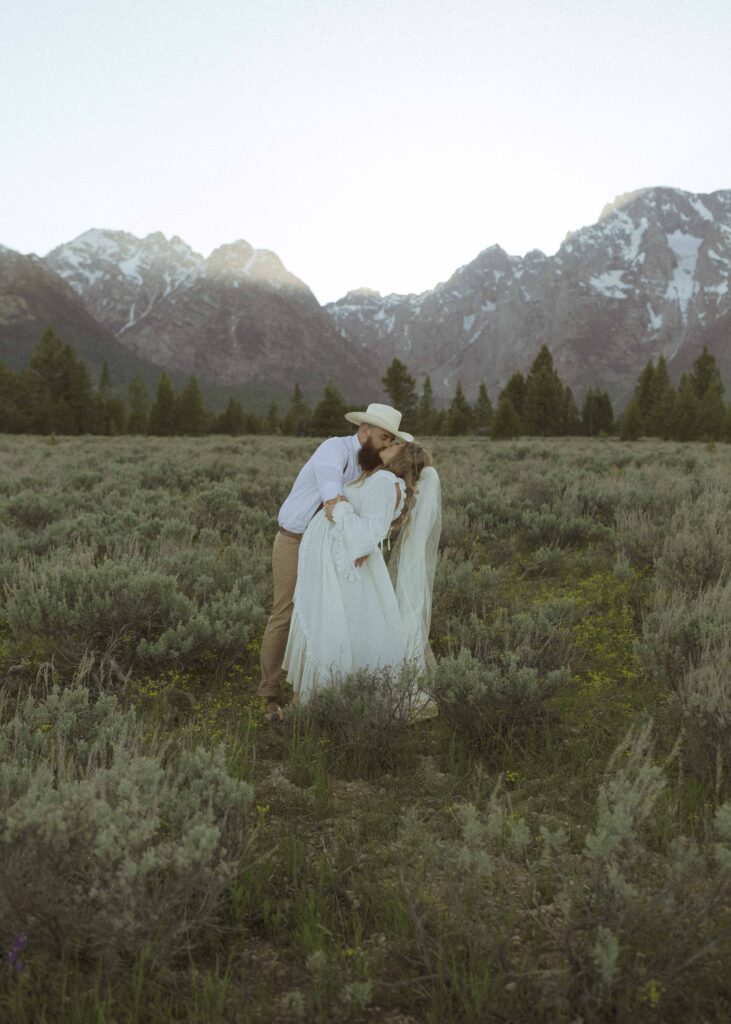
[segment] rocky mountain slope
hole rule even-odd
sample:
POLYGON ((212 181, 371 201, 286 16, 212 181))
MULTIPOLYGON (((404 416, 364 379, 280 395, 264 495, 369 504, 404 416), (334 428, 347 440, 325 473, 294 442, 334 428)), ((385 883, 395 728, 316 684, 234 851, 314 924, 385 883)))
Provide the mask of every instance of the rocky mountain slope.
POLYGON ((121 384, 143 367, 145 379, 154 381, 163 367, 178 385, 193 372, 215 408, 233 394, 256 406, 289 394, 295 381, 313 398, 330 378, 352 402, 383 399, 380 377, 395 355, 404 361, 419 380, 429 373, 438 398, 449 399, 458 379, 473 398, 482 379, 494 397, 513 371, 527 369, 542 343, 548 343, 561 376, 571 385, 579 401, 590 385, 606 387, 620 410, 648 358, 664 354, 676 379, 707 343, 717 359, 731 393, 731 190, 700 195, 669 188, 651 188, 621 196, 603 210, 597 223, 570 233, 554 256, 536 250, 518 258, 493 245, 439 286, 420 295, 383 295, 362 289, 322 308, 304 282, 289 273, 274 253, 255 249, 243 240, 220 246, 205 259, 177 236, 169 240, 158 232, 141 239, 127 232, 94 229, 53 250, 43 259, 0 249, 0 358, 16 369, 25 364, 39 333, 50 323, 95 368, 105 359, 121 384))
POLYGON ((34 255, 24 255, 0 245, 0 360, 16 373, 26 366, 40 336, 49 325, 65 340, 72 344, 77 355, 86 362, 94 381, 98 380, 102 365, 106 360, 113 381, 126 384, 139 372, 150 385, 158 377, 159 369, 154 373, 150 364, 140 360, 126 349, 111 332, 94 319, 70 285, 47 267, 42 259, 34 255))
POLYGON ((383 395, 379 380, 383 370, 367 349, 362 350, 345 342, 308 287, 286 270, 274 252, 254 249, 243 240, 218 247, 206 260, 177 236, 168 241, 159 231, 141 240, 130 233, 94 229, 51 251, 45 258, 45 265, 69 283, 92 315, 119 339, 122 345, 140 359, 223 386, 244 384, 287 395, 296 381, 309 395, 318 396, 326 379, 330 379, 352 400, 383 395))
POLYGON ((606 387, 615 403, 623 406, 646 359, 663 353, 676 377, 706 342, 723 367, 727 389, 731 390, 731 336, 726 327, 731 309, 731 189, 702 196, 670 188, 649 188, 620 197, 604 209, 597 223, 569 234, 556 254, 550 257, 537 250, 518 258, 493 245, 430 292, 419 295, 382 295, 369 291, 351 292, 326 308, 343 335, 355 345, 378 354, 383 362, 399 356, 419 378, 430 373, 436 394, 448 398, 459 378, 470 397, 483 379, 494 396, 515 369, 525 371, 543 342, 551 348, 558 371, 580 398, 591 384, 606 387))

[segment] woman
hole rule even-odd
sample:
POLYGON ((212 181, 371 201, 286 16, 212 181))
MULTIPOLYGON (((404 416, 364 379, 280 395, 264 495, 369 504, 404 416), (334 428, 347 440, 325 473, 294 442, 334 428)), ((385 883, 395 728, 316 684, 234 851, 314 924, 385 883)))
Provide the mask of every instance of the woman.
POLYGON ((441 521, 440 483, 428 452, 416 442, 392 444, 379 453, 383 468, 364 474, 345 488, 346 499, 335 504, 330 523, 322 510, 310 522, 300 544, 293 612, 283 666, 294 689, 295 699, 304 704, 313 690, 327 682, 332 674, 347 674, 363 668, 401 667, 406 660, 429 672, 434 661, 428 641, 432 589, 441 521), (395 590, 382 554, 382 544, 395 520, 402 526, 393 559, 396 578, 395 590))

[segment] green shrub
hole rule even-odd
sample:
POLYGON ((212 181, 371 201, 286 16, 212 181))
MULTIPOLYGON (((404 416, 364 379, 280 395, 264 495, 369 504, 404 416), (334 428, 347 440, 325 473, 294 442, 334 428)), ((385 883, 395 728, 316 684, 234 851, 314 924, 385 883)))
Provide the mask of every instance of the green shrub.
POLYGON ((731 768, 731 648, 731 641, 727 635, 720 643, 706 643, 697 659, 688 669, 678 686, 678 696, 685 726, 689 734, 687 745, 689 749, 688 759, 692 770, 697 773, 705 771, 713 778, 720 769, 727 773, 731 768))
POLYGON ((523 576, 527 578, 542 577, 554 577, 560 574, 565 558, 565 551, 556 545, 541 546, 534 552, 531 561, 523 568, 523 576))
POLYGON ((642 640, 638 646, 638 654, 647 673, 661 686, 666 686, 679 693, 688 670, 700 661, 703 652, 719 648, 731 629, 731 581, 723 585, 718 584, 693 595, 679 589, 669 591, 659 587, 655 593, 653 607, 644 617, 642 640))
POLYGON ((684 589, 692 593, 702 588, 725 582, 731 570, 731 522, 729 518, 729 494, 724 491, 711 490, 702 494, 694 501, 683 501, 671 518, 660 556, 656 559, 656 577, 659 585, 684 589))
POLYGON ((565 668, 553 670, 541 676, 537 669, 520 664, 516 656, 507 655, 503 666, 492 666, 478 660, 468 650, 462 650, 457 656, 443 659, 438 665, 432 687, 432 693, 439 707, 440 716, 459 736, 478 746, 489 745, 490 740, 526 730, 545 720, 547 713, 546 703, 560 687, 570 681, 570 672, 565 668))
POLYGON ((703 846, 669 826, 665 768, 653 761, 651 723, 630 729, 612 755, 597 794, 594 825, 580 831, 529 821, 515 812, 499 780, 483 810, 466 803, 453 808, 457 831, 455 838, 438 839, 414 810, 403 817, 398 838, 384 860, 395 862, 395 883, 387 896, 413 971, 435 978, 426 995, 429 1018, 470 1022, 537 1019, 527 1010, 541 1006, 541 1020, 632 1021, 659 1019, 667 1024, 718 1018, 714 1010, 728 1003, 727 971, 731 940, 728 900, 731 893, 731 803, 723 804, 714 815, 712 840, 703 846))
POLYGON ((249 592, 249 581, 243 580, 234 584, 230 592, 218 593, 203 601, 202 605, 191 612, 187 620, 166 628, 156 640, 141 639, 137 646, 137 654, 142 663, 151 667, 183 662, 187 664, 199 662, 210 653, 221 659, 236 657, 263 626, 266 617, 263 609, 249 592))
POLYGON ((409 666, 398 672, 390 669, 360 670, 352 674, 332 676, 329 682, 315 689, 304 708, 296 708, 295 718, 327 743, 329 764, 341 774, 354 775, 392 768, 411 759, 414 755, 411 724, 422 713, 428 713, 429 698, 423 689, 424 682, 421 676, 409 666))
POLYGON ((627 558, 633 568, 642 569, 652 565, 661 547, 663 532, 663 524, 643 509, 625 508, 617 511, 615 518, 615 543, 617 551, 627 558))
POLYGON ((11 523, 28 531, 39 531, 64 514, 62 504, 57 495, 49 495, 29 489, 25 489, 9 497, 5 503, 5 514, 11 523))
POLYGON ((456 559, 451 551, 447 550, 442 555, 439 561, 434 586, 433 609, 432 619, 434 632, 439 632, 440 624, 453 615, 461 616, 474 611, 483 614, 494 608, 499 598, 499 589, 508 575, 505 567, 480 566, 468 558, 456 559))
POLYGON ((226 770, 223 748, 176 751, 172 742, 146 736, 133 711, 121 712, 113 695, 103 695, 93 704, 82 687, 53 688, 45 700, 26 699, 11 716, 3 706, 0 739, 0 913, 5 929, 29 935, 29 952, 54 958, 78 956, 86 964, 100 961, 110 970, 126 970, 146 946, 151 963, 162 964, 186 953, 220 917, 222 898, 248 848, 253 833, 248 814, 252 799, 252 787, 231 777, 226 770))
POLYGON ((446 627, 452 654, 466 647, 476 658, 492 666, 505 666, 511 659, 522 667, 531 667, 541 674, 559 668, 567 662, 571 651, 572 629, 579 613, 574 599, 535 602, 526 609, 510 610, 504 607, 497 608, 492 614, 454 616, 447 620, 446 627))
POLYGON ((66 666, 77 662, 88 647, 104 647, 113 636, 127 636, 127 658, 135 654, 149 667, 176 663, 183 657, 195 659, 210 651, 220 658, 240 651, 263 624, 264 613, 245 578, 236 582, 229 592, 212 594, 207 600, 203 591, 200 606, 180 591, 176 577, 152 570, 140 555, 96 563, 90 553, 80 551, 72 562, 58 557, 36 565, 19 562, 13 578, 4 584, 5 602, 4 615, 11 635, 19 647, 26 639, 41 638, 49 654, 54 653, 66 666))

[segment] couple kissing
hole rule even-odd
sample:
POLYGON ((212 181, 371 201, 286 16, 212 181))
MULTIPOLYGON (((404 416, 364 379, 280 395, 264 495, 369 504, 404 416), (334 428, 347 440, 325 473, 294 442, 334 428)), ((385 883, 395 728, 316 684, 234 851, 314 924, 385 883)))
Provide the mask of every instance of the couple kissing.
POLYGON ((284 671, 294 690, 294 701, 304 705, 313 692, 338 677, 364 669, 399 670, 408 662, 428 676, 435 667, 429 641, 433 584, 441 526, 441 484, 428 451, 400 427, 401 412, 389 406, 372 402, 364 412, 348 412, 344 419, 358 427, 356 434, 329 438, 321 443, 299 473, 278 514, 278 529, 272 551, 273 607, 262 639, 260 695, 267 700, 267 719, 282 719, 282 680, 284 671), (400 531, 387 567, 381 547, 395 525, 400 531))

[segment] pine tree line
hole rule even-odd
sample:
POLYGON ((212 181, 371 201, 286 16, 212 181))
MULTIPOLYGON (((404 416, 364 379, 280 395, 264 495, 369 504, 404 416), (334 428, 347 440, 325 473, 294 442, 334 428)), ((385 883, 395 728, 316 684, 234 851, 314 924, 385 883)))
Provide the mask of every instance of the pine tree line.
MULTIPOLYGON (((404 427, 421 436, 483 436, 498 439, 526 436, 610 435, 618 432, 621 440, 649 436, 678 440, 731 440, 731 410, 723 402, 724 386, 714 358, 705 348, 675 389, 661 355, 656 366, 650 359, 639 377, 632 399, 617 424, 608 392, 590 387, 579 412, 571 388, 560 380, 549 349, 543 344, 526 375, 516 371, 501 390, 494 408, 484 382, 480 382, 475 403, 469 403, 458 380, 447 408, 437 409, 430 377, 424 378, 420 394, 406 364, 395 358, 381 380, 392 404, 401 411, 404 427)), ((159 436, 221 434, 278 434, 320 437, 343 433, 343 416, 350 406, 331 381, 325 385, 320 401, 311 407, 296 383, 286 410, 282 414, 274 401, 264 416, 244 409, 239 401, 232 398, 220 415, 206 409, 195 375, 178 395, 164 370, 159 376, 153 399, 139 375, 130 382, 125 398, 111 396, 108 370, 105 362, 96 391, 86 366, 50 327, 42 334, 26 369, 16 374, 0 363, 0 432, 52 434, 147 434, 159 436)))
POLYGON ((656 365, 649 359, 639 378, 633 396, 624 413, 619 428, 619 436, 624 440, 632 440, 642 436, 650 436, 679 441, 701 440, 712 441, 731 441, 731 406, 726 407, 723 400, 724 385, 715 359, 706 346, 695 360, 690 371, 682 374, 677 389, 671 382, 664 357, 660 355, 656 365))

